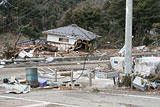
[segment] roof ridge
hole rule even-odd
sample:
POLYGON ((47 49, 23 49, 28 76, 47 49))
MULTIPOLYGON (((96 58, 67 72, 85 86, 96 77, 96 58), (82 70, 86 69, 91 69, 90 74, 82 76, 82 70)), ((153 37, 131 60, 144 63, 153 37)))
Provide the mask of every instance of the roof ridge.
POLYGON ((77 29, 81 32, 89 39, 92 39, 90 38, 89 38, 87 34, 82 31, 80 27, 76 26, 77 29))

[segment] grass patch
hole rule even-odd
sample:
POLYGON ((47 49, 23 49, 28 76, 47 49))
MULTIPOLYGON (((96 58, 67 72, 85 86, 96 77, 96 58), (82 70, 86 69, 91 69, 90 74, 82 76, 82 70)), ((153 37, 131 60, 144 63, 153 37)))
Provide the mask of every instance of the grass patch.
POLYGON ((101 91, 97 88, 93 88, 92 92, 97 93, 101 91))

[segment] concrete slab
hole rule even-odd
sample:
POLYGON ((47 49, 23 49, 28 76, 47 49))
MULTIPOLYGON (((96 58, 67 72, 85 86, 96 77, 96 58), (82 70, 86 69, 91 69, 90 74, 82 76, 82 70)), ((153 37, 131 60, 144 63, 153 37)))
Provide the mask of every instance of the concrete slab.
POLYGON ((160 64, 160 57, 145 57, 141 58, 136 58, 135 63, 135 67, 134 71, 142 74, 143 75, 149 75, 150 73, 154 73, 156 69, 158 64, 160 64))

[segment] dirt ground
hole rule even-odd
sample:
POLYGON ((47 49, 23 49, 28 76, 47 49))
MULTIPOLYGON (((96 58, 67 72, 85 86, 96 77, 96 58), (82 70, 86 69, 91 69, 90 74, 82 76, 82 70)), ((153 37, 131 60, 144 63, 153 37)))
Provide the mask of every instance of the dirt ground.
MULTIPOLYGON (((0 34, 0 48, 3 48, 1 47, 5 45, 6 44, 10 44, 8 45, 13 46, 15 43, 18 37, 19 36, 15 33, 2 33, 4 34, 0 34)), ((22 36, 21 37, 19 41, 29 40, 25 37, 23 36, 22 36)))

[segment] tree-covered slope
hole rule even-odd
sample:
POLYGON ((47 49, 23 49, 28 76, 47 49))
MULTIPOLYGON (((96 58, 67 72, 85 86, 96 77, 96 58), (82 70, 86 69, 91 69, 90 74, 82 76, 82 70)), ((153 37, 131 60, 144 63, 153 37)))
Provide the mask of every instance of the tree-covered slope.
MULTIPOLYGON (((0 33, 7 32, 12 32, 21 33, 27 37, 31 39, 37 38, 41 36, 41 31, 71 24, 75 24, 86 29, 90 30, 103 36, 99 41, 99 45, 104 48, 107 47, 113 48, 120 47, 124 44, 125 20, 125 12, 126 0, 7 0, 8 2, 1 5, 0 8, 0 33)), ((151 43, 155 38, 159 38, 160 28, 160 0, 133 0, 133 37, 134 35, 133 41, 134 45, 140 45, 144 44, 147 45, 151 43)), ((0 2, 3 1, 5 0, 0 0, 0 2)))

